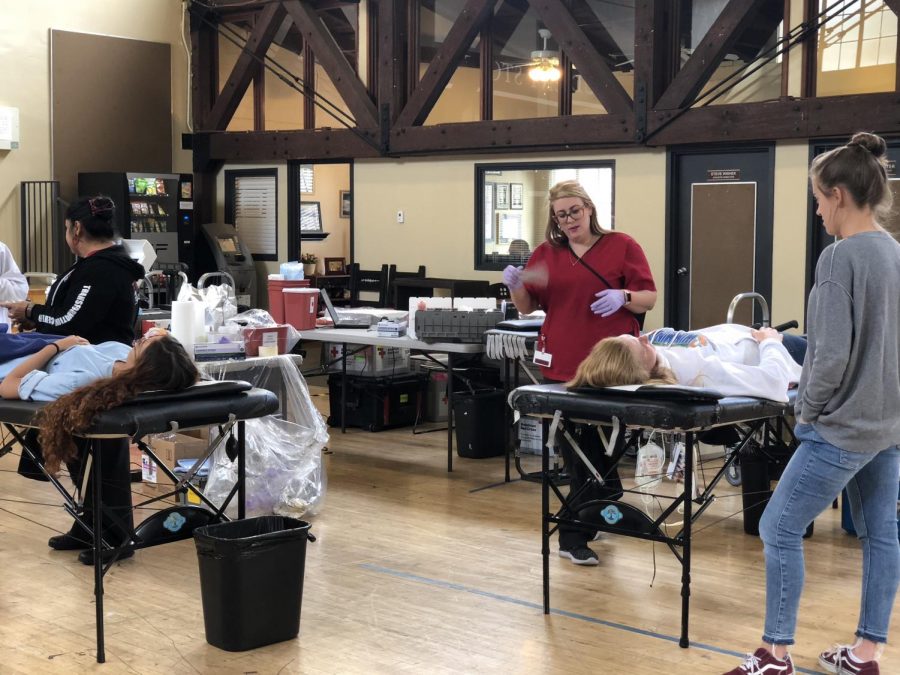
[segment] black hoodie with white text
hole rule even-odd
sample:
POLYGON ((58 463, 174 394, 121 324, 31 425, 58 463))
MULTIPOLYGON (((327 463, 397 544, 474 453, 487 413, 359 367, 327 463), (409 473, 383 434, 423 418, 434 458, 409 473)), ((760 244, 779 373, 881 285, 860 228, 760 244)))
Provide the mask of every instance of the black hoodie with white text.
POLYGON ((131 346, 134 337, 134 325, 137 315, 135 282, 144 276, 144 268, 126 254, 124 247, 115 244, 78 260, 51 285, 46 304, 36 304, 31 311, 31 317, 39 332, 61 335, 79 335, 93 344, 114 340, 131 346))

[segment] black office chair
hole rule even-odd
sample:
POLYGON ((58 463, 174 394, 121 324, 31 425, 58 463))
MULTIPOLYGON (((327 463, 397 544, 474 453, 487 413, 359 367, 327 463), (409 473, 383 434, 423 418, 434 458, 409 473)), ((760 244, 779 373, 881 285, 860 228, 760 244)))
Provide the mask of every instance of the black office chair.
POLYGON ((508 286, 501 282, 489 284, 488 296, 501 300, 506 300, 511 299, 511 295, 508 286))
POLYGON ((356 306, 369 305, 379 307, 387 307, 389 281, 389 268, 387 264, 382 265, 380 270, 362 270, 357 262, 349 266, 349 306, 356 306), (377 293, 378 300, 360 300, 360 292, 377 293))
POLYGON ((420 265, 416 272, 397 272, 396 265, 391 264, 389 268, 389 295, 392 308, 397 308, 397 291, 393 281, 399 278, 426 278, 426 266, 420 265))

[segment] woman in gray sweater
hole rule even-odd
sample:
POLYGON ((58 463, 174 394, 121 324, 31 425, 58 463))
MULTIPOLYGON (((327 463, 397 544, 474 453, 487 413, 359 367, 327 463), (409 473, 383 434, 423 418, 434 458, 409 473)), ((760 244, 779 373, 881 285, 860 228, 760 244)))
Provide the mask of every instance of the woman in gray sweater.
POLYGON ((855 643, 837 646, 819 655, 819 663, 828 673, 879 674, 877 659, 885 642, 900 575, 900 555, 896 510, 900 466, 900 245, 878 224, 892 204, 887 178, 885 141, 874 134, 857 133, 848 144, 814 158, 810 171, 812 187, 826 231, 839 239, 821 254, 808 304, 807 328, 809 343, 798 391, 796 407, 798 448, 784 472, 759 524, 766 557, 766 615, 762 646, 728 675, 764 672, 768 675, 790 675, 795 671, 787 650, 793 641, 804 577, 802 536, 809 524, 846 488, 855 525, 863 550, 861 606, 855 643))

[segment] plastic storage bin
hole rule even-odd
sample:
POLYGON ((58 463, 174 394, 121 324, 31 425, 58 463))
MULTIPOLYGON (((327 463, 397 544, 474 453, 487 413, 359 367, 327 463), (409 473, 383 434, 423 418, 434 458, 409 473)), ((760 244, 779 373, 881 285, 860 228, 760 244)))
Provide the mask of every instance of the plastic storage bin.
POLYGON ((506 394, 501 390, 488 390, 471 393, 456 393, 454 397, 454 422, 456 433, 457 454, 461 457, 477 459, 504 455, 503 426, 505 422, 504 409, 506 402, 506 394))
POLYGON ((285 323, 285 315, 283 289, 290 288, 301 288, 310 286, 310 282, 308 279, 294 280, 281 280, 269 279, 267 283, 269 307, 269 312, 276 323, 281 324, 285 323))
MULTIPOLYGON (((389 427, 406 426, 413 425, 422 411, 424 395, 427 385, 428 375, 409 374, 401 376, 386 378, 347 376, 346 412, 347 416, 345 426, 361 427, 373 432, 389 427)), ((340 374, 330 374, 328 380, 330 405, 329 426, 341 426, 341 401, 342 379, 340 374)))
POLYGON ((285 323, 289 324, 298 330, 314 329, 315 325, 318 307, 319 290, 315 288, 284 288, 283 295, 285 323))
POLYGON ((282 516, 266 516, 199 527, 193 532, 198 556, 203 613, 207 643, 227 651, 242 651, 294 638, 299 632, 305 561, 306 541, 315 539, 309 533, 310 523, 282 516))
POLYGON ((414 326, 416 337, 424 341, 433 341, 477 343, 482 341, 484 332, 495 327, 503 318, 502 312, 498 310, 481 310, 465 311, 450 309, 426 309, 415 312, 414 326))

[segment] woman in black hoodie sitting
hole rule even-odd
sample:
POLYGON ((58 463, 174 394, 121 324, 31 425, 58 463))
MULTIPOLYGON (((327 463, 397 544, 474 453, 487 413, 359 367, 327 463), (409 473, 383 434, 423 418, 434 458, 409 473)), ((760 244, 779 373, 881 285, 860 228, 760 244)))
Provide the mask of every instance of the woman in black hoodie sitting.
MULTIPOLYGON (((77 199, 66 211, 65 236, 69 248, 77 258, 75 263, 55 281, 49 290, 46 303, 38 304, 26 301, 3 303, 9 310, 10 318, 24 328, 57 335, 79 335, 93 344, 114 341, 129 345, 133 342, 137 308, 135 283, 144 276, 143 267, 129 257, 124 247, 116 243, 115 204, 108 196, 77 199)), ((111 508, 111 517, 105 520, 103 536, 112 544, 123 541, 133 528, 128 443, 120 440, 105 441, 101 454, 103 482, 103 504, 111 508)), ((52 537, 48 543, 50 547, 59 550, 88 549, 90 537, 75 523, 68 533, 52 537)), ((83 468, 77 457, 67 464, 73 481, 79 484, 83 468)), ((93 564, 91 549, 82 551, 79 559, 86 564, 93 564)), ((85 493, 85 517, 90 522, 89 504, 91 491, 85 493)), ((33 478, 35 469, 28 470, 20 465, 20 472, 33 478)))
POLYGON ((134 338, 133 328, 136 316, 135 282, 144 276, 143 267, 129 257, 123 246, 116 244, 115 217, 115 204, 107 197, 80 198, 67 209, 65 223, 66 241, 77 260, 51 287, 45 304, 37 304, 26 301, 3 303, 9 310, 10 317, 25 328, 35 328, 38 332, 59 335, 79 335, 93 344, 115 340, 130 345, 134 338))

